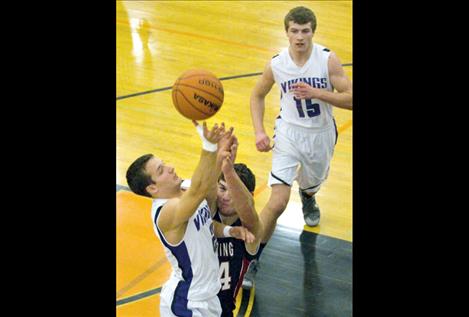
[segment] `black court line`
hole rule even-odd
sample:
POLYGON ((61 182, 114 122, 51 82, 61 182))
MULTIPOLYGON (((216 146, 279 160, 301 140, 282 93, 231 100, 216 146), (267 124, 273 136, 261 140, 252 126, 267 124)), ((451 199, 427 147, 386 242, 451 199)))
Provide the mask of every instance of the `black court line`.
POLYGON ((116 301, 116 306, 119 306, 127 303, 136 301, 153 295, 156 294, 160 293, 161 289, 161 287, 153 289, 152 289, 148 291, 141 293, 125 298, 116 301))
POLYGON ((116 192, 120 190, 123 190, 130 191, 130 188, 127 187, 122 185, 116 184, 116 192))
MULTIPOLYGON (((116 97, 116 100, 120 100, 129 98, 148 94, 158 92, 169 90, 173 87, 171 86, 167 87, 165 87, 152 90, 135 93, 127 95, 121 96, 116 97)), ((226 80, 249 77, 261 75, 263 73, 261 72, 257 72, 259 73, 254 73, 239 75, 225 77, 219 78, 221 81, 226 80)), ((351 63, 346 63, 348 64, 344 64, 341 66, 353 66, 353 64, 351 63)))
POLYGON ((145 271, 136 277, 132 280, 126 285, 119 290, 118 289, 116 297, 120 297, 129 290, 133 287, 138 284, 148 276, 155 271, 167 261, 166 257, 161 259, 155 263, 145 271))
MULTIPOLYGON (((119 100, 137 96, 143 95, 151 93, 163 91, 168 90, 172 88, 172 86, 168 86, 170 87, 165 87, 157 89, 141 92, 128 95, 122 96, 117 97, 116 100, 119 100)), ((226 80, 238 78, 248 77, 255 76, 262 74, 263 73, 252 73, 250 74, 246 74, 242 75, 232 76, 227 77, 219 78, 221 81, 226 80)))

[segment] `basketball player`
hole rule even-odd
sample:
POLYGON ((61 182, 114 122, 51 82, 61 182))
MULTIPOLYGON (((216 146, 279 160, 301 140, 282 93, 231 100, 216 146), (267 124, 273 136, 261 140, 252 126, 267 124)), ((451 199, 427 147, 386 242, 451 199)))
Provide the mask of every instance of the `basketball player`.
POLYGON ((220 279, 222 287, 218 294, 223 310, 222 317, 232 317, 235 307, 236 296, 242 283, 244 275, 249 265, 250 261, 255 259, 257 254, 262 236, 262 225, 254 206, 253 194, 255 187, 255 177, 251 170, 243 163, 233 164, 236 154, 237 142, 232 147, 231 155, 223 160, 222 173, 218 181, 218 187, 217 210, 214 219, 226 225, 237 226, 244 226, 257 237, 251 243, 229 237, 224 237, 218 238, 218 256, 220 264, 220 279))
POLYGON ((191 185, 185 192, 181 187, 182 180, 176 174, 174 168, 166 164, 160 159, 150 154, 142 156, 132 163, 127 172, 127 181, 131 190, 137 194, 153 198, 152 211, 151 215, 155 232, 162 243, 167 257, 172 267, 171 278, 162 286, 160 305, 160 316, 205 316, 221 317, 221 307, 217 294, 220 288, 219 269, 215 236, 233 236, 252 242, 253 238, 245 228, 226 226, 212 222, 212 211, 216 206, 216 186, 223 158, 230 154, 230 148, 235 139, 232 128, 226 132, 223 122, 219 128, 217 124, 209 131, 204 121, 203 128, 194 121, 203 143, 203 148, 200 159, 191 180, 191 185))
POLYGON ((320 210, 316 202, 315 195, 327 177, 333 152, 337 139, 337 131, 332 112, 332 106, 352 110, 352 84, 346 75, 336 54, 325 47, 312 41, 316 28, 316 18, 313 12, 305 7, 296 7, 289 11, 284 20, 284 24, 289 45, 267 63, 262 75, 253 90, 250 101, 251 115, 255 132, 256 148, 263 153, 272 149, 272 169, 269 177, 270 197, 260 216, 265 227, 262 247, 269 240, 275 228, 277 220, 288 204, 292 185, 294 180, 298 182, 304 220, 308 226, 318 226, 320 218, 320 210), (276 120, 272 146, 263 126, 265 98, 275 82, 280 90, 280 113, 276 120))

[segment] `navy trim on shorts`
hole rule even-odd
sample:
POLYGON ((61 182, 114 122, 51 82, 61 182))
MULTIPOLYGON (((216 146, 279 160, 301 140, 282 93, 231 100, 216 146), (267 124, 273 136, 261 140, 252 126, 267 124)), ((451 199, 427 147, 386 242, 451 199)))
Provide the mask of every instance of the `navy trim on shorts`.
POLYGON ((292 186, 278 177, 276 176, 271 172, 271 176, 280 181, 284 184, 290 187, 292 186))
POLYGON ((303 189, 300 188, 301 191, 306 192, 304 191, 309 190, 317 187, 321 185, 321 182, 320 184, 310 187, 303 189))
POLYGON ((174 315, 184 317, 192 317, 193 315, 192 311, 188 309, 188 300, 187 298, 188 288, 186 289, 184 281, 180 281, 177 286, 174 293, 173 298, 173 300, 171 306, 171 311, 172 311, 174 315))
POLYGON ((333 119, 334 126, 335 128, 336 138, 335 142, 334 146, 335 145, 337 144, 338 136, 338 131, 336 123, 334 117, 333 119))

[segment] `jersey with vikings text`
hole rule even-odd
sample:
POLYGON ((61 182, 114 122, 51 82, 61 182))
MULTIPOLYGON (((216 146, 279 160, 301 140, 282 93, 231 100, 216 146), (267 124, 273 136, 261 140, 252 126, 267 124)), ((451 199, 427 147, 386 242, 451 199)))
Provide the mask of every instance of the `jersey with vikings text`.
POLYGON ((283 49, 280 53, 272 58, 271 62, 271 66, 275 82, 280 90, 280 117, 288 123, 320 131, 328 129, 333 123, 332 105, 318 99, 296 99, 293 94, 291 85, 298 82, 304 82, 313 87, 330 91, 334 91, 329 79, 328 62, 330 50, 318 44, 314 43, 311 55, 305 64, 301 67, 297 66, 292 59, 287 48, 283 49))
MULTIPOLYGON (((223 238, 218 238, 218 257, 220 265, 220 271, 219 271, 221 286, 220 292, 218 294, 223 312, 221 317, 231 317, 235 308, 235 302, 236 296, 240 288, 245 274, 251 260, 255 259, 255 255, 252 255, 247 252, 244 241, 236 239, 232 237, 225 237, 223 238)), ((222 221, 218 210, 213 219, 221 223, 222 221)), ((240 219, 239 219, 231 225, 234 226, 242 226, 240 219)))
POLYGON ((185 233, 181 242, 175 245, 170 244, 165 238, 158 226, 158 217, 163 206, 167 199, 154 199, 152 207, 152 217, 154 225, 154 230, 164 247, 165 253, 172 267, 172 272, 169 278, 178 280, 178 285, 175 291, 174 298, 181 301, 202 301, 216 296, 220 289, 219 272, 219 267, 217 253, 217 242, 212 221, 211 212, 206 200, 203 200, 189 219, 185 233))

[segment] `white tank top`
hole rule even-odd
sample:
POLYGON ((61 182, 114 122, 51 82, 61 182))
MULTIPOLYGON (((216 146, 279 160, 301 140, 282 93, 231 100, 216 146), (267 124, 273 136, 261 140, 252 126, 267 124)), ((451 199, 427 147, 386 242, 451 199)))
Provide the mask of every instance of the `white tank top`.
POLYGON ((283 120, 291 124, 313 129, 316 131, 321 131, 327 129, 333 125, 332 105, 318 99, 295 99, 291 90, 291 85, 299 81, 305 82, 313 87, 333 91, 332 87, 329 80, 328 63, 330 52, 327 48, 318 44, 314 43, 311 55, 307 61, 302 67, 298 67, 291 58, 287 48, 283 49, 280 53, 272 58, 271 62, 271 66, 275 82, 280 89, 281 96, 280 105, 280 115, 283 120))
POLYGON ((184 237, 180 243, 176 245, 171 245, 166 239, 157 225, 158 218, 161 208, 168 199, 154 199, 153 201, 151 214, 154 226, 154 230, 164 247, 165 253, 172 267, 172 272, 169 280, 175 279, 179 282, 175 292, 179 299, 185 299, 193 301, 203 301, 216 296, 221 287, 218 274, 219 272, 219 263, 217 255, 217 240, 214 234, 214 230, 211 216, 211 212, 206 200, 203 200, 194 213, 189 219, 184 237))

